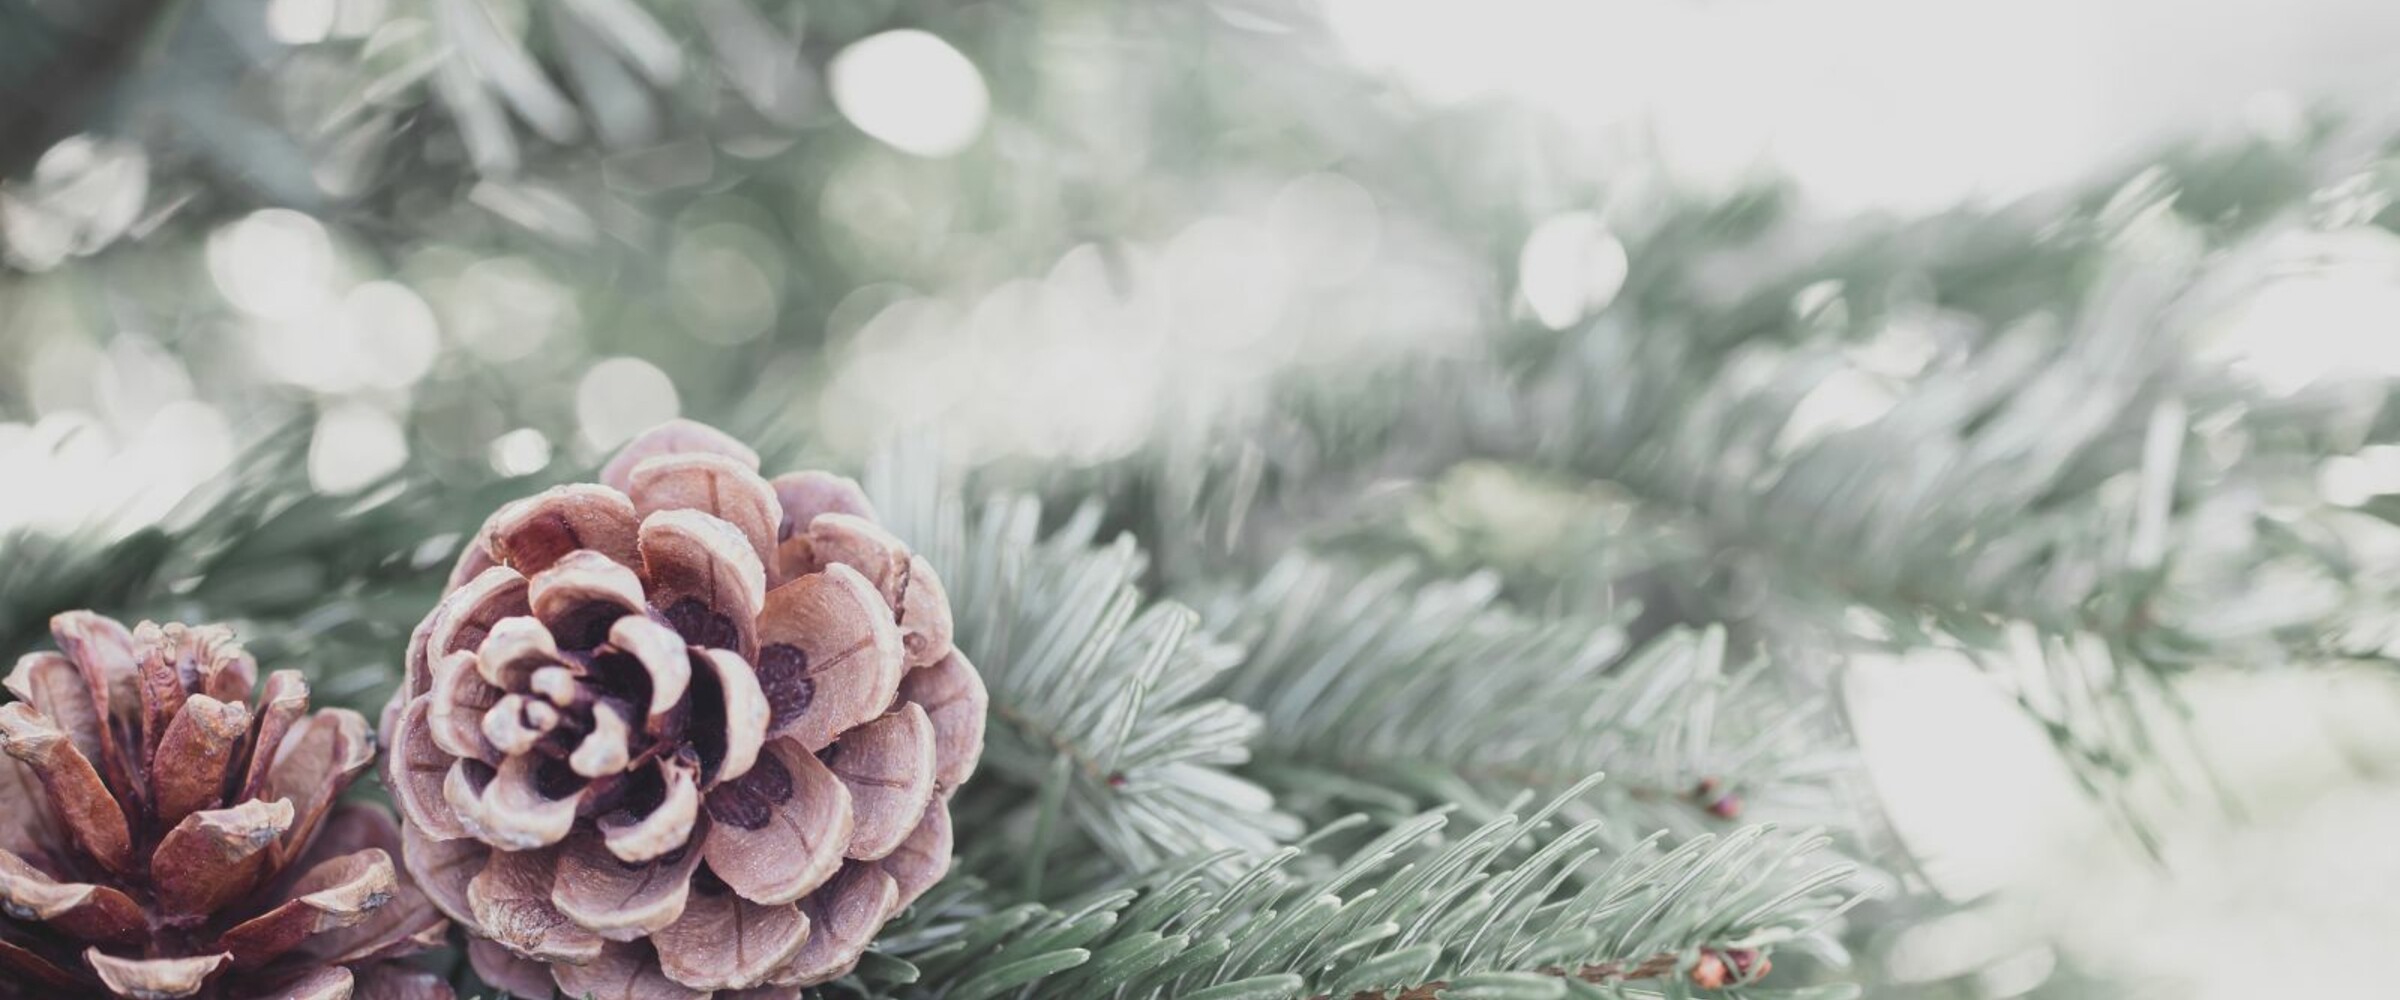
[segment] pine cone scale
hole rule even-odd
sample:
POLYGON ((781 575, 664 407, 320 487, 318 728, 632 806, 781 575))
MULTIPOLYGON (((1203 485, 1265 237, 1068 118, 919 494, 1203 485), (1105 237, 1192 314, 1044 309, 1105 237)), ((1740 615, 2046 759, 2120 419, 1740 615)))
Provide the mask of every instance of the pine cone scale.
POLYGON ((86 681, 89 705, 98 724, 95 736, 101 752, 89 762, 106 777, 107 786, 138 800, 144 791, 132 764, 140 756, 129 751, 135 744, 142 713, 138 664, 132 633, 113 620, 86 612, 69 612, 53 618, 53 635, 63 653, 76 665, 86 681))
POLYGON ((691 989, 705 992, 758 986, 791 961, 811 934, 809 922, 795 903, 759 904, 719 888, 694 891, 679 919, 650 936, 664 977, 691 989))
POLYGON ((370 848, 315 865, 292 887, 285 902, 226 931, 217 941, 241 968, 255 969, 297 948, 320 934, 351 927, 365 921, 370 913, 390 903, 397 893, 397 875, 391 859, 380 849, 370 848))
POLYGON ((553 906, 579 924, 606 938, 619 941, 646 936, 674 922, 683 913, 690 893, 690 883, 701 862, 701 853, 684 845, 658 859, 631 864, 616 857, 601 837, 587 832, 570 841, 560 854, 551 898, 553 906))
POLYGON ((0 850, 0 907, 17 919, 44 922, 79 940, 104 943, 125 940, 147 928, 139 905, 123 893, 107 886, 56 881, 14 853, 0 850))
POLYGON ((156 895, 161 912, 171 921, 182 923, 202 918, 250 893, 262 879, 272 862, 274 845, 294 827, 296 812, 290 801, 253 799, 237 806, 191 813, 165 836, 153 854, 152 867, 156 895))
POLYGON ((122 808, 106 787, 96 769, 74 746, 65 733, 30 703, 20 702, 0 707, 0 747, 32 771, 70 836, 87 857, 113 872, 122 874, 132 869, 131 832, 122 808))
POLYGON ((764 764, 744 780, 718 789, 708 795, 710 825, 701 841, 702 855, 714 874, 745 899, 764 904, 792 902, 824 884, 839 868, 854 828, 854 813, 848 790, 821 761, 790 740, 772 744, 764 764))
POLYGON ((580 964, 596 958, 602 941, 596 933, 573 922, 549 901, 557 862, 555 850, 497 851, 467 885, 466 898, 478 932, 519 955, 545 962, 580 964))
POLYGON ((831 744, 841 734, 882 714, 897 694, 905 668, 900 633, 891 613, 865 577, 847 565, 835 564, 823 572, 798 578, 776 589, 767 600, 760 628, 777 670, 770 679, 786 692, 784 716, 770 719, 770 735, 789 738, 813 752, 831 744), (804 681, 806 697, 797 694, 804 681))
POLYGON ((598 1000, 705 1000, 711 992, 691 988, 669 978, 660 968, 654 952, 645 944, 612 943, 604 948, 600 957, 591 963, 580 967, 562 966, 554 970, 556 982, 569 996, 594 998, 598 1000))
POLYGON ((106 987, 113 993, 128 1000, 174 1000, 199 994, 209 977, 231 963, 231 956, 223 953, 180 958, 134 959, 108 955, 95 948, 85 949, 84 956, 106 987))
POLYGON ((953 654, 947 599, 933 568, 879 526, 855 484, 823 473, 760 478, 756 453, 711 428, 677 421, 636 438, 603 468, 600 483, 558 487, 502 507, 458 557, 449 591, 411 638, 408 684, 390 706, 390 779, 404 819, 407 865, 433 901, 478 938, 470 956, 489 981, 514 991, 662 1000, 743 991, 781 997, 850 969, 887 919, 946 873, 953 844, 945 801, 980 754, 985 693, 966 660, 953 654))
POLYGON ((849 792, 855 824, 844 855, 855 860, 876 860, 891 854, 920 824, 935 791, 936 749, 932 723, 922 706, 904 702, 901 708, 854 729, 838 746, 829 767, 849 792))
POLYGON ((39 707, 65 732, 88 762, 101 760, 105 728, 90 699, 90 689, 81 669, 62 654, 47 651, 29 654, 20 659, 5 683, 6 688, 19 700, 39 707))
POLYGON ((249 733, 251 722, 248 709, 239 703, 227 703, 203 694, 194 694, 183 702, 171 722, 164 723, 154 759, 170 762, 172 766, 153 769, 155 797, 152 810, 159 824, 174 825, 192 813, 221 805, 230 757, 249 733))

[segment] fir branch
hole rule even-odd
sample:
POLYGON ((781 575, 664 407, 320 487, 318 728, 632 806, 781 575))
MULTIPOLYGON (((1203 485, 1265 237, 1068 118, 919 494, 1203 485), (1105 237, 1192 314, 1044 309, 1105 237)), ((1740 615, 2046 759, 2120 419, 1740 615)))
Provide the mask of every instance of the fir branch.
MULTIPOLYGON (((1579 785, 1526 815, 1504 815, 1451 837, 1445 815, 1431 812, 1392 827, 1335 864, 1307 845, 1288 848, 1218 881, 1224 858, 1204 858, 1122 889, 1106 890, 1054 906, 1030 904, 955 919, 928 910, 886 942, 888 952, 911 963, 927 982, 958 982, 947 997, 1039 996, 1047 1000, 1098 1000, 1231 995, 1273 997, 1416 997, 1445 983, 1551 978, 1568 969, 1576 981, 1619 981, 1678 973, 1701 947, 1765 947, 1814 934, 1857 897, 1842 889, 1851 867, 1811 861, 1823 838, 1782 836, 1763 826, 1694 839, 1667 851, 1654 840, 1610 859, 1594 821, 1562 825, 1555 818, 1589 787, 1579 785)), ((1307 843, 1320 844, 1358 826, 1349 821, 1319 829, 1307 843)))
POLYGON ((1819 749, 1842 744, 1822 699, 1802 699, 1775 682, 1764 659, 1728 671, 1723 630, 1672 630, 1636 645, 1619 622, 1574 616, 1532 617, 1500 603, 1498 580, 1490 574, 1427 582, 1406 563, 1366 572, 1305 554, 1279 561, 1254 588, 1212 602, 1209 616, 1250 651, 1221 683, 1227 696, 1256 708, 1267 722, 1257 749, 1265 766, 1253 770, 1288 789, 1306 788, 1321 771, 1405 788, 1437 800, 1523 789, 1557 792, 1587 774, 1606 770, 1612 780, 1599 786, 1610 818, 1688 834, 1717 824, 1700 819, 1713 804, 1720 820, 1739 814, 1725 787, 1705 802, 1692 793, 1704 783, 1738 785, 1828 821, 1847 816, 1837 782, 1852 770, 1847 754, 1819 749))
POLYGON ((996 723, 983 761, 1020 787, 1043 788, 1062 774, 1064 812, 1129 871, 1143 871, 1169 858, 1226 849, 1261 854, 1297 834, 1297 822, 1277 810, 1270 793, 1231 771, 1248 760, 1258 716, 1236 703, 1202 694, 1210 679, 1233 664, 1234 649, 1194 633, 1197 615, 1177 603, 1146 601, 1139 586, 1146 557, 1129 536, 1098 544, 1097 508, 1087 508, 1045 537, 1037 501, 997 497, 970 520, 959 495, 942 485, 934 469, 903 457, 886 457, 871 468, 867 484, 888 524, 941 568, 956 622, 956 642, 987 679, 996 723))

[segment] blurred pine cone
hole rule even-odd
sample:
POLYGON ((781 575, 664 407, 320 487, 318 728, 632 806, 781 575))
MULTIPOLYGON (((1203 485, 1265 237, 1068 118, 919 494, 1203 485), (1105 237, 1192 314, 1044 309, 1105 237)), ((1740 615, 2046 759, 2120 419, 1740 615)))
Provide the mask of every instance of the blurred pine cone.
POLYGON ((60 652, 36 652, 19 659, 5 686, 18 700, 0 709, 0 997, 249 998, 448 998, 451 992, 437 977, 386 961, 439 944, 447 930, 440 913, 396 876, 399 830, 382 809, 335 800, 374 755, 364 718, 343 708, 308 711, 308 687, 296 670, 271 673, 250 709, 258 666, 223 627, 141 624, 132 630, 96 613, 70 612, 51 620, 60 652))
POLYGON ((469 953, 486 980, 518 994, 650 998, 789 996, 848 972, 885 922, 946 874, 953 848, 946 800, 980 757, 986 694, 975 669, 952 647, 948 602, 936 572, 881 527, 854 482, 815 471, 761 479, 756 453, 712 428, 679 420, 639 436, 604 467, 601 483, 563 486, 501 508, 462 554, 447 595, 412 637, 406 685, 386 710, 387 770, 403 817, 406 863, 438 905, 479 939, 469 953))

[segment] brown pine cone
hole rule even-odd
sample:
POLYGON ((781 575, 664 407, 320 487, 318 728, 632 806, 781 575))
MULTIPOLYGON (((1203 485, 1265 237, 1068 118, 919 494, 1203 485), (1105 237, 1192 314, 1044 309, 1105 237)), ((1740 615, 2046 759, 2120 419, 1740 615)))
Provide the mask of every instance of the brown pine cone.
POLYGON ((251 709, 258 666, 223 627, 140 624, 134 630, 90 612, 69 612, 51 620, 60 652, 35 652, 20 659, 5 684, 18 701, 0 707, 0 978, 0 997, 251 998, 446 1000, 451 992, 437 977, 387 961, 440 944, 447 930, 440 912, 396 875, 401 833, 385 810, 335 800, 374 755, 364 718, 345 709, 308 710, 308 687, 296 670, 268 675, 251 709))
POLYGON ((502 508, 462 553, 449 593, 414 634, 406 684, 387 711, 388 775, 404 820, 405 863, 440 907, 479 939, 469 954, 487 981, 521 995, 621 998, 787 997, 848 972, 884 923, 947 873, 952 845, 947 799, 980 757, 986 694, 975 669, 952 647, 950 609, 935 571, 879 526, 854 482, 819 472, 760 478, 756 453, 714 429, 678 420, 637 437, 603 469, 602 483, 563 486, 502 508))

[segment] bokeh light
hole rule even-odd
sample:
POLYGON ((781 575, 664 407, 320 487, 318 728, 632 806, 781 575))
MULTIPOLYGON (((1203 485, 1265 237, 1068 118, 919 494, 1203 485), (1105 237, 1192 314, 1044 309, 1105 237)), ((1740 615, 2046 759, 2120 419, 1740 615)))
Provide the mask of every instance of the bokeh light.
POLYGON ((620 444, 642 430, 679 415, 680 403, 673 381, 655 365, 636 357, 612 357, 591 366, 577 383, 574 400, 580 441, 594 452, 620 444))
POLYGON ((374 405, 353 402, 333 405, 319 417, 309 447, 307 469, 311 485, 320 492, 339 496, 357 492, 396 470, 408 459, 409 447, 400 424, 388 413, 374 405))
POLYGON ((982 133, 991 105, 983 79, 972 62, 945 40, 919 29, 888 31, 854 42, 831 60, 827 71, 833 99, 843 115, 862 131, 902 151, 925 157, 948 157, 963 151, 982 133))
POLYGON ((1626 250, 1597 214, 1575 211, 1545 219, 1527 238, 1518 259, 1520 294, 1537 319, 1554 330, 1569 327, 1605 308, 1623 286, 1630 266, 1626 250))

